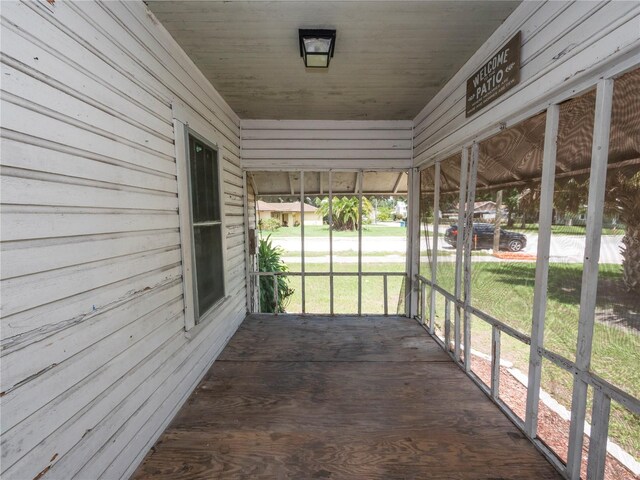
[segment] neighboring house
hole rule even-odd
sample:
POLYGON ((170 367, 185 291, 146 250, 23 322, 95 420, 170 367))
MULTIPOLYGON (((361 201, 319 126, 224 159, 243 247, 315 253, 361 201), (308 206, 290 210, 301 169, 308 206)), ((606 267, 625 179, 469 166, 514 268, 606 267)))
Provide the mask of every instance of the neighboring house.
MULTIPOLYGON (((474 218, 485 220, 495 220, 496 216, 496 203, 490 200, 488 201, 480 201, 474 203, 474 218)), ((508 210, 503 206, 501 210, 503 220, 508 214, 508 210)))
POLYGON ((401 200, 396 203, 395 211, 395 215, 396 219, 406 219, 407 215, 407 204, 401 200))
MULTIPOLYGON (((480 220, 495 220, 496 214, 496 206, 495 201, 482 201, 474 202, 474 218, 480 220)), ((457 203, 451 211, 442 213, 442 218, 448 219, 451 222, 456 222, 458 217, 458 206, 457 203)), ((502 215, 503 219, 507 217, 508 211, 504 206, 502 209, 502 215)))
MULTIPOLYGON (((576 213, 555 214, 553 225, 572 226, 586 226, 586 206, 576 213)), ((605 228, 616 228, 620 226, 617 215, 610 215, 605 212, 602 221, 602 226, 605 228)))
MULTIPOLYGON (((295 202, 270 203, 258 200, 256 207, 259 222, 270 218, 274 218, 278 220, 282 226, 296 226, 301 224, 301 205, 299 201, 295 202)), ((304 203, 304 210, 305 215, 304 222, 305 225, 322 225, 323 221, 322 215, 316 207, 304 203)))

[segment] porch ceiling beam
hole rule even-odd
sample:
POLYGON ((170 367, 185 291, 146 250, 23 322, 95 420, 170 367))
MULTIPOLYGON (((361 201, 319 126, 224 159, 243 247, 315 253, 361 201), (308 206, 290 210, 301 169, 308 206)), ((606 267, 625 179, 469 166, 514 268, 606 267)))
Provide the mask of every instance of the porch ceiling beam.
MULTIPOLYGON (((541 148, 539 144, 534 138, 532 138, 530 134, 526 132, 522 134, 525 141, 535 149, 540 150, 541 148)), ((566 172, 570 170, 570 167, 565 164, 566 163, 561 162, 556 159, 556 168, 560 169, 562 172, 566 172)))
POLYGON ((295 195, 294 182, 293 174, 291 173, 288 174, 289 181, 290 191, 291 196, 295 195))
MULTIPOLYGON (((478 188, 475 190, 502 189, 527 185, 527 184, 540 182, 543 177, 534 177, 529 179, 492 185, 485 187, 478 188)), ((640 164, 640 157, 638 158, 630 159, 614 163, 607 164, 607 170, 613 170, 629 166, 640 164)), ((590 174, 592 168, 588 167, 582 169, 560 173, 555 175, 555 179, 568 178, 581 175, 590 174)), ((451 191, 447 191, 446 193, 451 193, 451 191)))
POLYGON ((486 187, 490 185, 490 182, 482 175, 477 173, 476 176, 476 184, 480 184, 484 187, 486 187))
POLYGON ((570 168, 566 163, 556 160, 556 167, 564 173, 571 171, 570 170, 570 168))
POLYGON ((401 172, 398 176, 393 188, 393 193, 396 195, 400 186, 400 183, 405 173, 403 172, 401 172))
MULTIPOLYGON (((514 173, 508 168, 501 164, 497 159, 493 159, 493 165, 496 166, 513 177, 514 179, 518 181, 522 180, 522 177, 514 173)), ((487 158, 491 159, 491 156, 487 158)))
MULTIPOLYGON (((363 190, 363 194, 367 196, 405 196, 407 192, 401 190, 396 194, 389 190, 367 190, 365 193, 363 190)), ((290 193, 288 191, 284 192, 275 191, 271 192, 264 192, 259 195, 260 198, 276 196, 281 195, 287 195, 290 193)), ((358 195, 358 193, 354 193, 350 191, 348 192, 335 192, 334 195, 342 196, 346 197, 350 197, 358 195)), ((306 195, 319 195, 322 193, 316 192, 317 193, 306 191, 306 195)), ((449 190, 444 193, 451 193, 449 190)), ((457 188, 453 191, 458 192, 457 188)), ((326 194, 328 196, 328 188, 326 194)))
POLYGON ((258 197, 259 193, 255 179, 253 173, 249 172, 249 179, 251 184, 254 191, 254 195, 258 197))
MULTIPOLYGON (((476 183, 482 185, 482 189, 490 186, 490 182, 483 176, 479 173, 477 173, 476 183)), ((441 170, 442 179, 443 179, 449 183, 456 185, 455 184, 454 178, 449 175, 443 171, 441 170)), ((441 193, 445 193, 445 190, 441 190, 441 193)), ((456 189, 455 192, 458 192, 458 189, 456 189)), ((449 193, 448 190, 446 193, 449 193)))

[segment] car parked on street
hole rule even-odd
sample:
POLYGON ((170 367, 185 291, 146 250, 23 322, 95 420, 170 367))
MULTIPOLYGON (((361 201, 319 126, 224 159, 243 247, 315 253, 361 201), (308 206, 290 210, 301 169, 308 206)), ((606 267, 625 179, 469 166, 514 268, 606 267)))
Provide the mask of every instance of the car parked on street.
MULTIPOLYGON (((473 223, 473 230, 472 249, 489 249, 493 248, 493 243, 495 227, 493 224, 473 223)), ((507 250, 513 252, 517 252, 522 250, 526 247, 527 239, 525 235, 521 233, 505 230, 501 228, 500 233, 500 250, 507 250)), ((449 245, 456 247, 457 243, 458 231, 457 225, 453 225, 446 230, 444 238, 449 245)))

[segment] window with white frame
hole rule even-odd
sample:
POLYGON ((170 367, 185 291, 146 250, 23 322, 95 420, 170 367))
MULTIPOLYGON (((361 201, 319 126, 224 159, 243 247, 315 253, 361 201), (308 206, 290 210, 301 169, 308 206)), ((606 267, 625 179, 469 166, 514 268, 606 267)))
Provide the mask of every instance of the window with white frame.
POLYGON ((193 248, 192 254, 195 308, 195 323, 225 296, 223 246, 223 233, 219 165, 218 150, 191 132, 188 136, 188 145, 189 191, 193 248))

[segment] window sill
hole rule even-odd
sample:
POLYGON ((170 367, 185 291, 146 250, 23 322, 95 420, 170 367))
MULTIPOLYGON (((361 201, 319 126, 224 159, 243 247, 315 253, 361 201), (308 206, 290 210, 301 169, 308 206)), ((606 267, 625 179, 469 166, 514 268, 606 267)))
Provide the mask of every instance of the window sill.
POLYGON ((185 329, 184 334, 185 338, 189 339, 193 338, 199 334, 199 332, 206 328, 212 319, 228 304, 232 297, 230 296, 225 296, 217 302, 204 314, 199 322, 194 326, 188 330, 185 329))

